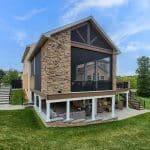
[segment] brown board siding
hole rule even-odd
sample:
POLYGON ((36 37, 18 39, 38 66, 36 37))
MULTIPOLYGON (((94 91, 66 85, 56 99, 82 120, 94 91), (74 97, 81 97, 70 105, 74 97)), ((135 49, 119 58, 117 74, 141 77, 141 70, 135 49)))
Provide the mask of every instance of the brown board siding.
POLYGON ((115 95, 123 92, 127 92, 130 90, 128 89, 118 89, 120 90, 112 91, 114 90, 109 91, 105 91, 91 92, 81 92, 71 93, 65 94, 61 94, 47 95, 47 96, 44 94, 39 91, 35 90, 30 90, 33 92, 38 95, 46 98, 47 97, 47 100, 56 100, 63 99, 67 99, 71 98, 70 99, 74 98, 89 97, 100 96, 115 95))
POLYGON ((47 97, 48 100, 52 100, 65 99, 74 98, 89 97, 99 96, 110 95, 115 95, 116 93, 116 91, 105 91, 101 92, 83 92, 73 93, 63 94, 49 95, 47 97))

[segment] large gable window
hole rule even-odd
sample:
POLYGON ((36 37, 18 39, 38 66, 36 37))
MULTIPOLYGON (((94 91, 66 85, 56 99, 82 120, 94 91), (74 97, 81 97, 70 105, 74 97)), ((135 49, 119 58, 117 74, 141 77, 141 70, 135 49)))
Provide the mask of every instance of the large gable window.
POLYGON ((85 23, 87 24, 82 25, 76 29, 73 29, 71 32, 71 40, 77 42, 87 44, 93 46, 99 47, 112 50, 111 46, 110 46, 106 40, 101 34, 102 33, 98 32, 96 28, 89 22, 85 23))

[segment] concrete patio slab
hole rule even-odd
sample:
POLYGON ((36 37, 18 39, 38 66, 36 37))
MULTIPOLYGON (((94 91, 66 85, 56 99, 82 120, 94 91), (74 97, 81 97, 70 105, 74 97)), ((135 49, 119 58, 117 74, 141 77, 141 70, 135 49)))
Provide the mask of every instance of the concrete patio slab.
POLYGON ((118 112, 117 110, 118 120, 121 120, 132 117, 142 114, 149 112, 150 112, 150 110, 145 110, 147 109, 142 110, 138 110, 132 109, 129 108, 129 109, 118 110, 118 112))
POLYGON ((21 105, 13 105, 7 104, 3 104, 1 105, 0 106, 0 110, 18 110, 26 108, 25 107, 21 105))
MULTIPOLYGON (((122 110, 117 109, 116 108, 115 115, 118 119, 116 120, 121 120, 132 117, 142 114, 149 112, 150 112, 150 110, 145 110, 147 109, 141 110, 137 110, 129 108, 127 108, 129 109, 125 108, 122 110)), ((102 118, 102 120, 108 120, 112 118, 112 116, 111 112, 102 112, 104 113, 99 113, 97 114, 97 118, 102 118)))

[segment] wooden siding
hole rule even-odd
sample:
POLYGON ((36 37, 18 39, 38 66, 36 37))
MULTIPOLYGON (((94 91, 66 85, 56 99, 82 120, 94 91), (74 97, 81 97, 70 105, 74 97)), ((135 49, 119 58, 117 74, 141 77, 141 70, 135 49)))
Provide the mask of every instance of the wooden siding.
POLYGON ((101 48, 94 46, 93 46, 83 43, 76 42, 72 41, 71 44, 72 47, 76 47, 80 48, 94 51, 108 54, 112 54, 112 51, 111 51, 107 49, 101 48))

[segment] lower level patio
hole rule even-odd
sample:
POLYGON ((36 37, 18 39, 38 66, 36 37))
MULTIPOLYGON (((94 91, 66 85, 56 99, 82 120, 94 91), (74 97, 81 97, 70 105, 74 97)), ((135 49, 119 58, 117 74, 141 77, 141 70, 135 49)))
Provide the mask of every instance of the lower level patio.
POLYGON ((108 95, 102 95, 95 93, 94 92, 94 97, 92 94, 91 96, 87 95, 84 97, 80 94, 81 97, 69 97, 71 98, 64 97, 64 99, 60 99, 57 97, 59 99, 53 99, 56 98, 50 99, 42 99, 42 97, 38 95, 34 94, 34 107, 36 111, 39 115, 45 124, 46 126, 51 124, 53 126, 63 126, 91 124, 92 123, 103 122, 115 120, 119 120, 134 116, 143 113, 147 112, 147 110, 135 110, 130 108, 128 103, 129 97, 129 91, 121 91, 117 93, 104 93, 108 95), (120 101, 119 94, 123 94, 124 99, 120 101))
MULTIPOLYGON (((67 122, 65 121, 54 121, 45 123, 44 121, 44 123, 46 127, 60 127, 77 126, 82 126, 90 124, 94 124, 98 123, 109 122, 114 121, 121 120, 136 116, 142 114, 149 112, 150 112, 150 110, 137 110, 129 108, 123 108, 122 110, 116 109, 115 113, 116 115, 116 117, 114 118, 112 118, 112 114, 113 113, 109 112, 98 113, 95 119, 95 120, 90 119, 92 118, 83 119, 71 120, 67 122)), ((40 117, 42 115, 38 113, 40 112, 37 109, 36 108, 36 110, 40 117)))

